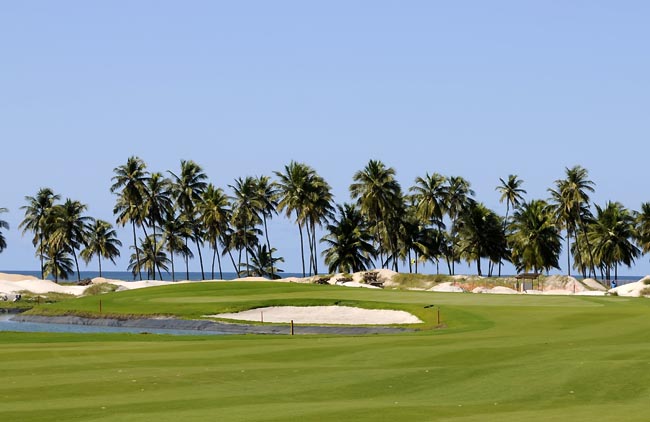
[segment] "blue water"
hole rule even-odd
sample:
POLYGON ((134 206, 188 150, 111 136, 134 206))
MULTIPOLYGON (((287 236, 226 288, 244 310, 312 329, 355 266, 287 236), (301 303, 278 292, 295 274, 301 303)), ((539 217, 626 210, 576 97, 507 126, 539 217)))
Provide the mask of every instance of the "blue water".
MULTIPOLYGON (((134 281, 133 273, 124 271, 102 271, 103 278, 130 281, 134 281)), ((24 270, 1 270, 0 272, 12 274, 28 275, 40 278, 41 274, 40 271, 24 270)), ((628 276, 618 276, 618 285, 622 285, 640 280, 644 276, 628 276)), ((81 279, 94 278, 99 277, 99 272, 95 271, 80 271, 81 279)), ((189 272, 189 280, 197 281, 202 280, 200 272, 189 272)), ((237 274, 233 272, 223 272, 223 279, 230 280, 237 278, 237 274)), ((294 277, 303 277, 302 273, 280 273, 281 278, 294 277)), ((186 271, 177 271, 175 275, 177 281, 186 279, 186 271)), ((163 280, 168 281, 172 281, 171 274, 163 273, 163 280)), ((77 281, 76 273, 69 276, 69 281, 77 281)), ((210 271, 206 271, 205 274, 206 279, 212 279, 212 275, 210 271)), ((215 271, 215 278, 219 279, 219 273, 215 271)), ((146 278, 146 274, 143 274, 143 278, 146 278)), ((49 279, 54 280, 50 276, 49 279)), ((579 275, 577 278, 580 279, 579 275)))
POLYGON ((67 333, 128 333, 141 334, 145 333, 154 334, 183 335, 225 335, 231 333, 224 333, 216 331, 183 330, 167 329, 144 328, 128 327, 111 327, 71 324, 39 323, 10 321, 14 315, 10 314, 0 314, 0 332, 6 331, 19 332, 44 332, 67 333))
MULTIPOLYGON (((102 271, 102 277, 110 279, 129 281, 134 281, 133 273, 124 271, 102 271)), ((24 270, 2 270, 1 272, 12 274, 17 274, 33 276, 39 278, 41 275, 40 271, 24 270)), ((98 271, 80 271, 80 275, 81 279, 92 279, 100 276, 98 271)), ((196 281, 202 280, 201 272, 189 272, 189 280, 196 281)), ((175 276, 176 280, 187 280, 186 271, 176 271, 175 276)), ((237 274, 233 272, 223 272, 223 279, 230 280, 237 278, 237 274)), ((281 273, 281 278, 292 277, 302 277, 302 273, 281 273)), ((163 280, 168 281, 172 281, 171 274, 162 273, 163 280)), ((77 281, 76 273, 70 275, 68 281, 77 281)), ((205 274, 206 279, 212 279, 212 275, 210 271, 206 271, 205 274)), ((218 271, 215 271, 215 278, 218 279, 220 278, 218 271)), ((146 273, 143 273, 143 279, 146 279, 146 273)), ((50 276, 49 279, 53 280, 54 278, 50 276)), ((156 279, 160 279, 157 275, 156 279)))

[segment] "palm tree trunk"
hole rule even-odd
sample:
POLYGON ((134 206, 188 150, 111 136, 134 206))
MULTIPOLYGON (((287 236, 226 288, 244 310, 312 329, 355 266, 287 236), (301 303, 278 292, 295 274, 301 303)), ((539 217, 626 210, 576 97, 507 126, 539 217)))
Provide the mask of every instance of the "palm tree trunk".
POLYGON ((233 257, 230 249, 228 249, 228 254, 231 260, 233 267, 234 268, 238 279, 240 276, 240 274, 239 267, 237 266, 233 257))
MULTIPOLYGON (((186 253, 185 255, 186 273, 186 279, 189 280, 189 254, 186 253)), ((188 239, 189 238, 185 237, 185 245, 186 251, 188 248, 188 239)))
POLYGON ((298 223, 299 226, 300 240, 301 255, 302 261, 302 268, 303 278, 306 277, 305 267, 304 246, 304 241, 302 227, 301 223, 298 223))
POLYGON ((214 267, 216 256, 217 251, 216 250, 216 246, 213 245, 213 252, 211 266, 211 279, 213 280, 215 279, 214 274, 214 267))
POLYGON ((313 268, 313 249, 311 236, 311 232, 310 223, 308 219, 307 221, 306 228, 307 233, 307 237, 309 248, 309 276, 312 276, 313 268))
POLYGON ((44 263, 43 244, 43 234, 39 232, 39 242, 40 254, 41 274, 41 279, 45 279, 44 272, 44 263))
POLYGON ((80 273, 77 256, 76 252, 74 248, 72 248, 73 255, 76 267, 77 274, 78 278, 78 281, 80 281, 80 273))
MULTIPOLYGON (((139 249, 137 246, 137 241, 135 224, 135 220, 132 220, 133 238, 134 246, 136 254, 136 262, 140 263, 139 249)), ((138 266, 138 271, 139 279, 142 280, 142 275, 140 271, 140 269, 138 266)))
POLYGON ((410 275, 412 272, 412 265, 411 254, 411 250, 409 247, 408 252, 408 254, 409 270, 410 275))
MULTIPOLYGON (((503 226, 503 231, 505 237, 509 211, 509 201, 506 201, 507 205, 507 208, 503 226)), ((502 258, 499 259, 498 276, 501 277, 502 258)), ((490 277, 492 272, 490 269, 490 277)))
POLYGON ((172 281, 175 281, 175 274, 174 259, 174 255, 173 251, 170 251, 170 256, 172 275, 172 281))
MULTIPOLYGON (((155 222, 152 222, 153 235, 152 244, 152 251, 153 257, 156 257, 156 241, 157 243, 156 236, 156 231, 155 222)), ((155 271, 157 267, 161 282, 162 280, 162 276, 160 273, 160 269, 158 265, 157 266, 157 261, 158 260, 154 259, 154 271, 155 271)), ((154 274, 154 280, 155 278, 155 272, 154 274)), ((143 227, 144 229, 144 224, 143 227)))
POLYGON ((567 230, 567 262, 568 276, 571 276, 571 263, 570 258, 571 260, 570 240, 570 233, 568 229, 567 230))
MULTIPOLYGON (((263 213, 263 220, 265 232, 265 234, 269 256, 270 261, 273 263, 273 261, 271 248, 268 233, 267 220, 266 215, 267 214, 263 213)), ((271 266, 271 279, 274 279, 274 268, 273 264, 271 266)))
POLYGON ((203 264, 201 248, 199 242, 198 238, 195 240, 199 257, 201 272, 202 280, 205 280, 204 268, 203 264))
POLYGON ((319 274, 318 273, 318 264, 317 259, 318 261, 317 252, 317 246, 315 228, 315 223, 312 219, 312 234, 313 250, 314 270, 315 275, 319 274))
MULTIPOLYGON (((223 279, 223 276, 221 263, 220 256, 218 249, 218 244, 219 243, 215 242, 214 247, 216 253, 218 264, 219 271, 220 275, 220 279, 224 280, 223 279)), ((213 276, 214 278, 214 275, 213 276)))
POLYGON ((101 260, 101 256, 102 255, 98 254, 99 273, 99 277, 102 277, 102 269, 101 260))

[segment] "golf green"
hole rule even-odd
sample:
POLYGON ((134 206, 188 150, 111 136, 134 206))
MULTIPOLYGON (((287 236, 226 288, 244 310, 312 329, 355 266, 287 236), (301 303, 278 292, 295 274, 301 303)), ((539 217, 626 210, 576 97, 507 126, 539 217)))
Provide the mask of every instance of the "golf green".
MULTIPOLYGON (((611 420, 644 421, 650 419, 650 300, 615 297, 509 296, 374 290, 274 283, 196 283, 101 295, 104 314, 173 315, 190 319, 204 314, 278 304, 354 304, 365 307, 409 310, 424 320, 420 331, 391 335, 345 336, 253 336, 181 337, 138 334, 106 334, 0 333, 0 416, 7 421, 91 420, 96 421, 289 421, 357 420, 390 421, 488 421, 611 420), (442 325, 437 324, 437 309, 441 309, 442 325)), ((60 302, 34 311, 40 313, 97 315, 98 296, 60 302)))

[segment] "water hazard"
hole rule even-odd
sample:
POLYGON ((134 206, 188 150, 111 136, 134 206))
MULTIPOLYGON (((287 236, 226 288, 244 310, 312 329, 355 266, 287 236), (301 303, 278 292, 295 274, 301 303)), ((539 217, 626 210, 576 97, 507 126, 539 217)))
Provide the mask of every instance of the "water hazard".
POLYGON ((0 314, 0 332, 5 332, 9 331, 16 332, 41 332, 64 333, 126 333, 143 334, 141 333, 154 334, 183 335, 218 335, 231 334, 217 331, 181 330, 169 329, 126 327, 112 327, 72 324, 46 323, 23 322, 13 321, 14 314, 0 314))

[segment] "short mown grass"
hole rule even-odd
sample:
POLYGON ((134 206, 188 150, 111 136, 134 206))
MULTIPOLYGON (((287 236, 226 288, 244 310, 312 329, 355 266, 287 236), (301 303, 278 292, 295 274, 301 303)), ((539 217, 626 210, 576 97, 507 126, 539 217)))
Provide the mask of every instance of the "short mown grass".
MULTIPOLYGON (((447 328, 388 335, 340 336, 279 336, 265 335, 194 337, 124 334, 94 334, 0 333, 0 410, 3 420, 38 421, 71 420, 132 421, 341 421, 499 421, 648 421, 650 392, 650 301, 644 298, 486 295, 376 290, 281 283, 194 283, 87 297, 42 306, 31 312, 85 312, 96 315, 99 298, 110 312, 130 314, 167 314, 186 318, 222 310, 236 310, 260 304, 300 304, 349 303, 421 312, 440 309, 447 328)), ((430 323, 434 313, 421 315, 430 323)))

